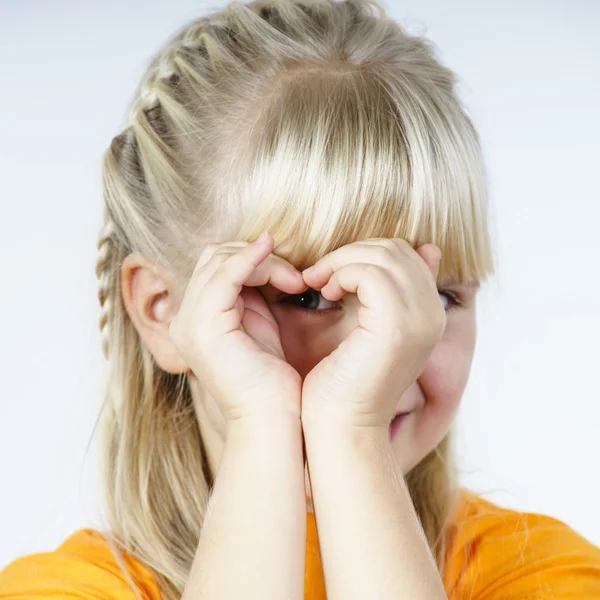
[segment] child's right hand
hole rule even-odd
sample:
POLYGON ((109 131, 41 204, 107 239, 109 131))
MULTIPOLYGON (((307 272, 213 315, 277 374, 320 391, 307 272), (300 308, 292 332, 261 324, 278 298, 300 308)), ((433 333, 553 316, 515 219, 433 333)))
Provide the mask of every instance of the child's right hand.
POLYGON ((259 414, 262 418, 282 411, 300 418, 302 381, 300 375, 286 360, 282 347, 277 323, 262 296, 253 286, 271 285, 289 294, 302 293, 307 287, 300 273, 289 263, 282 258, 272 254, 273 238, 269 233, 266 241, 250 243, 238 241, 207 245, 197 262, 177 314, 170 325, 169 333, 179 353, 207 391, 218 402, 226 422, 259 414))

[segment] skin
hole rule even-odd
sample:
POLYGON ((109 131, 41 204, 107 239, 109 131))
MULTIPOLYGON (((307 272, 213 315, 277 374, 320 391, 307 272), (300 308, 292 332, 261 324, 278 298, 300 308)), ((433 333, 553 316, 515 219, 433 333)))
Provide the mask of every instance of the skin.
MULTIPOLYGON (((477 325, 476 320, 476 303, 479 286, 475 284, 461 284, 450 282, 439 284, 440 300, 446 307, 446 326, 442 337, 433 350, 422 372, 398 399, 395 412, 411 411, 391 441, 395 456, 405 475, 420 462, 446 435, 457 413, 468 379, 476 344, 477 325), (461 304, 454 304, 452 294, 461 304)), ((324 357, 328 356, 357 325, 357 314, 360 304, 356 295, 348 294, 339 302, 328 301, 313 288, 304 299, 297 295, 285 293, 268 284, 258 287, 278 325, 281 340, 287 361, 296 368, 303 379, 324 357), (307 306, 314 312, 315 308, 327 311, 321 315, 303 313, 302 308, 307 306)), ((209 395, 203 395, 197 379, 193 378, 192 387, 200 428, 206 442, 209 462, 214 473, 218 467, 226 438, 226 424, 215 400, 209 395)), ((305 477, 307 511, 314 512, 310 479, 306 468, 305 477)), ((287 257, 286 248, 277 249, 278 256, 287 257)))
MULTIPOLYGON (((417 522, 402 478, 439 443, 450 427, 468 379, 476 338, 475 304, 478 285, 438 284, 440 291, 455 295, 460 303, 456 305, 442 292, 440 309, 435 282, 428 271, 431 255, 424 251, 420 258, 406 245, 386 273, 406 282, 407 271, 415 280, 407 289, 414 295, 412 317, 416 317, 423 301, 423 315, 446 315, 440 336, 431 332, 424 336, 435 342, 430 347, 408 348, 407 358, 419 353, 428 357, 412 381, 399 382, 397 396, 392 390, 372 395, 386 398, 385 405, 369 407, 368 414, 378 416, 373 422, 361 422, 336 398, 347 398, 357 389, 354 385, 326 397, 318 391, 330 386, 307 386, 301 402, 312 418, 302 420, 302 428, 288 410, 279 412, 267 428, 263 418, 232 426, 211 394, 203 394, 193 374, 190 381, 200 428, 207 447, 209 465, 219 475, 213 512, 220 513, 205 523, 202 537, 222 540, 232 514, 238 513, 240 527, 248 531, 248 546, 241 546, 240 561, 246 561, 249 581, 264 565, 247 561, 261 554, 283 560, 282 568, 273 570, 273 561, 269 566, 269 577, 280 574, 270 591, 263 584, 256 597, 274 598, 293 590, 292 597, 302 597, 303 554, 286 551, 282 541, 287 537, 304 552, 301 513, 297 498, 269 506, 255 498, 279 498, 282 486, 298 491, 300 483, 295 464, 303 464, 301 450, 297 442, 303 430, 307 458, 303 484, 308 510, 316 512, 329 598, 399 597, 444 598, 443 587, 417 522), (409 412, 395 436, 390 440, 389 422, 396 412, 409 412), (269 537, 264 534, 275 523, 300 523, 300 527, 269 537), (231 499, 247 497, 246 522, 239 503, 231 499), (257 540, 262 540, 263 552, 257 551, 257 540), (362 539, 361 550, 351 540, 362 539)), ((269 284, 257 287, 277 324, 285 357, 305 382, 320 381, 319 363, 332 353, 359 323, 359 299, 347 290, 364 278, 346 250, 336 259, 325 257, 330 269, 324 276, 306 279, 313 291, 329 285, 321 294, 308 290, 308 304, 327 311, 321 317, 303 312, 298 298, 269 284), (344 285, 336 273, 346 272, 344 285)), ((135 325, 160 365, 173 373, 186 368, 169 338, 168 327, 180 307, 167 274, 134 254, 127 259, 123 268, 124 301, 135 325)), ((205 569, 217 574, 208 579, 199 565, 232 563, 231 547, 222 541, 212 549, 201 541, 185 598, 200 598, 218 590, 224 597, 225 569, 205 569)), ((363 244, 361 262, 375 262, 383 256, 363 244)), ((380 362, 376 345, 367 353, 374 361, 366 371, 372 373, 380 362)), ((399 307, 399 301, 388 288, 387 299, 399 307)), ((381 297, 383 288, 372 287, 371 297, 381 297)), ((277 248, 275 253, 285 260, 285 248, 277 248)), ((370 393, 360 401, 370 403, 370 393)))

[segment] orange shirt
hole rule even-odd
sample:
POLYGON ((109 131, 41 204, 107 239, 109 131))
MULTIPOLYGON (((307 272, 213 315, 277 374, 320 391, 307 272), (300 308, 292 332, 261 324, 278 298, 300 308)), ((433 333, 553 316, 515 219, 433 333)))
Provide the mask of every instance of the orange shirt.
MULTIPOLYGON (((600 599, 600 549, 562 522, 547 516, 530 513, 522 513, 497 506, 464 489, 462 500, 454 525, 449 534, 448 562, 443 579, 449 600, 506 600, 518 598, 525 600, 584 600, 600 599)), ((0 574, 0 600, 50 599, 71 600, 135 600, 136 597, 100 533, 90 528, 74 532, 56 551, 25 556, 9 564, 0 574)), ((308 514, 305 591, 305 600, 325 600, 325 591, 314 515, 308 514)), ((160 593, 150 572, 137 561, 127 556, 126 561, 128 571, 140 590, 144 600, 160 600, 160 593)))

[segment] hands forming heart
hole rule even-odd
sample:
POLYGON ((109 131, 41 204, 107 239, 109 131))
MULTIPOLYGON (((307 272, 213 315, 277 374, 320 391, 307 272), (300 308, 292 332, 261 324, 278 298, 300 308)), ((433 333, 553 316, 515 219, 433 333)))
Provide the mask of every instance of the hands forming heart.
POLYGON ((351 425, 388 427, 394 415, 397 400, 418 376, 445 329, 447 315, 438 295, 436 280, 441 253, 437 246, 427 243, 416 250, 403 239, 375 238, 356 242, 334 250, 300 275, 290 263, 272 253, 274 239, 269 235, 252 243, 238 241, 207 245, 200 256, 177 315, 170 325, 170 335, 179 354, 218 403, 227 422, 259 415, 259 419, 272 418, 281 412, 301 417, 303 424, 328 417, 351 425), (269 283, 289 293, 298 293, 309 287, 319 290, 327 300, 337 301, 347 293, 356 294, 361 304, 358 313, 358 325, 340 345, 310 371, 302 382, 299 373, 285 360, 277 323, 263 298, 253 287, 269 283))
POLYGON ((331 419, 353 426, 373 426, 387 429, 394 416, 398 400, 422 371, 437 342, 441 339, 446 325, 445 309, 439 298, 436 281, 441 255, 439 248, 432 244, 425 244, 416 250, 403 239, 372 238, 344 246, 323 257, 312 267, 303 272, 304 281, 312 288, 319 290, 326 300, 337 301, 347 293, 357 294, 359 302, 358 325, 345 340, 306 375, 302 389, 302 419, 305 424, 318 419, 331 419))

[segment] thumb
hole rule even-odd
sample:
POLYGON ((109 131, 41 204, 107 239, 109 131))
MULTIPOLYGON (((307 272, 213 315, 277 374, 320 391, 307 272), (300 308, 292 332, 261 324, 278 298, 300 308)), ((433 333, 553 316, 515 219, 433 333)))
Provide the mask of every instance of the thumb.
POLYGON ((436 244, 425 244, 416 249, 417 252, 428 266, 433 276, 435 282, 437 278, 442 255, 441 250, 436 244))

